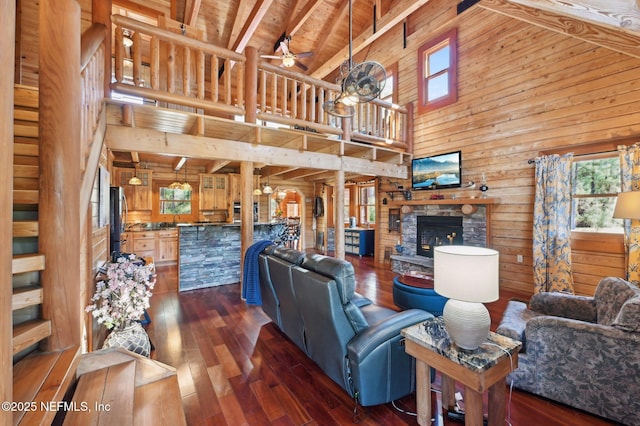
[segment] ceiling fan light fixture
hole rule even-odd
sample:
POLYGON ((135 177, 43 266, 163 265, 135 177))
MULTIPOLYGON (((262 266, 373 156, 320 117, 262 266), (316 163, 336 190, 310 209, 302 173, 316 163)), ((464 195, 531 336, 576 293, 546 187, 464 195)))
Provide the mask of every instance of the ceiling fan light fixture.
POLYGON ((133 41, 132 36, 130 31, 125 29, 124 31, 123 29, 123 43, 124 47, 128 48, 132 46, 133 45, 133 41))
POLYGON ((293 56, 284 56, 282 60, 282 65, 285 67, 289 68, 294 66, 295 64, 295 57, 293 56))

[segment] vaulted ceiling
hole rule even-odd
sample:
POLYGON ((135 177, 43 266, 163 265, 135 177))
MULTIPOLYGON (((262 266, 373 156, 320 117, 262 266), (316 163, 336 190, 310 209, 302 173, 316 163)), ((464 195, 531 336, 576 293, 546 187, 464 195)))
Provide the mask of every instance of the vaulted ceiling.
MULTIPOLYGON (((290 36, 289 49, 295 53, 313 51, 313 55, 297 59, 304 66, 292 68, 296 71, 333 82, 337 76, 339 67, 349 56, 349 19, 352 21, 351 51, 355 61, 372 60, 384 62, 384 58, 370 57, 370 45, 381 36, 409 19, 410 26, 412 13, 432 0, 144 0, 113 0, 114 12, 126 14, 136 19, 147 20, 152 23, 161 15, 186 24, 189 31, 200 32, 203 40, 241 52, 248 46, 254 46, 261 55, 280 55, 279 41, 290 36)), ((563 33, 640 58, 640 0, 463 0, 458 8, 476 5, 558 32, 563 33), (591 31, 594 26, 600 30, 591 31)), ((274 63, 279 64, 279 60, 273 59, 274 63)))

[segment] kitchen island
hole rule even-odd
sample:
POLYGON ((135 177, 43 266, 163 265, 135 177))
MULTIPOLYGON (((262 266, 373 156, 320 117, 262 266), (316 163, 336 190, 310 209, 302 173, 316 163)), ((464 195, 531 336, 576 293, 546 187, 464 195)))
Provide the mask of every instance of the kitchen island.
MULTIPOLYGON (((183 291, 236 283, 240 281, 241 269, 240 260, 241 256, 240 247, 241 242, 240 223, 220 224, 206 223, 208 224, 189 224, 179 225, 179 258, 178 263, 179 291, 183 291)), ((254 242, 262 240, 275 240, 284 225, 280 223, 254 223, 254 242)))

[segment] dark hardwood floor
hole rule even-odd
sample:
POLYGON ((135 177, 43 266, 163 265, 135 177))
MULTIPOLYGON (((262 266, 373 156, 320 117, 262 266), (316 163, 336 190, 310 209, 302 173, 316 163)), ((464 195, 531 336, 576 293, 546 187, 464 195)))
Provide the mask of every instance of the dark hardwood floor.
MULTIPOLYGON (((189 425, 340 425, 352 423, 353 402, 342 389, 330 379, 271 323, 260 307, 248 306, 241 300, 239 285, 230 285, 181 293, 177 293, 177 270, 175 266, 158 267, 157 283, 149 312, 152 320, 147 329, 155 348, 152 358, 177 368, 183 404, 189 425)), ((611 423, 583 412, 514 389, 508 409, 512 426, 542 425, 547 426, 607 425, 611 423)), ((391 281, 394 275, 388 268, 375 265, 371 259, 347 256, 356 269, 358 291, 378 304, 395 309, 392 298, 391 281)), ((416 425, 416 418, 395 409, 392 403, 368 408, 362 425, 416 425)), ((509 298, 517 295, 502 292, 500 301, 488 304, 494 329, 509 298)), ((415 397, 411 395, 396 402, 395 406, 408 411, 415 411, 415 397)), ((435 425, 458 425, 440 416, 435 425)), ((440 399, 436 391, 432 399, 440 406, 440 399)), ((437 378, 433 388, 439 388, 439 382, 437 378)))

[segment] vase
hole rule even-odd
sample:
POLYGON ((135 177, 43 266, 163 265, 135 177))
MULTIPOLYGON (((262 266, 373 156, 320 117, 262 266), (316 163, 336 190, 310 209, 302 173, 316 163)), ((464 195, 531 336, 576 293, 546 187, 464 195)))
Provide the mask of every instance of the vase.
POLYGON ((105 340, 102 347, 104 348, 115 347, 120 347, 144 356, 149 357, 151 349, 151 344, 147 333, 139 322, 135 322, 122 328, 112 330, 105 340))

